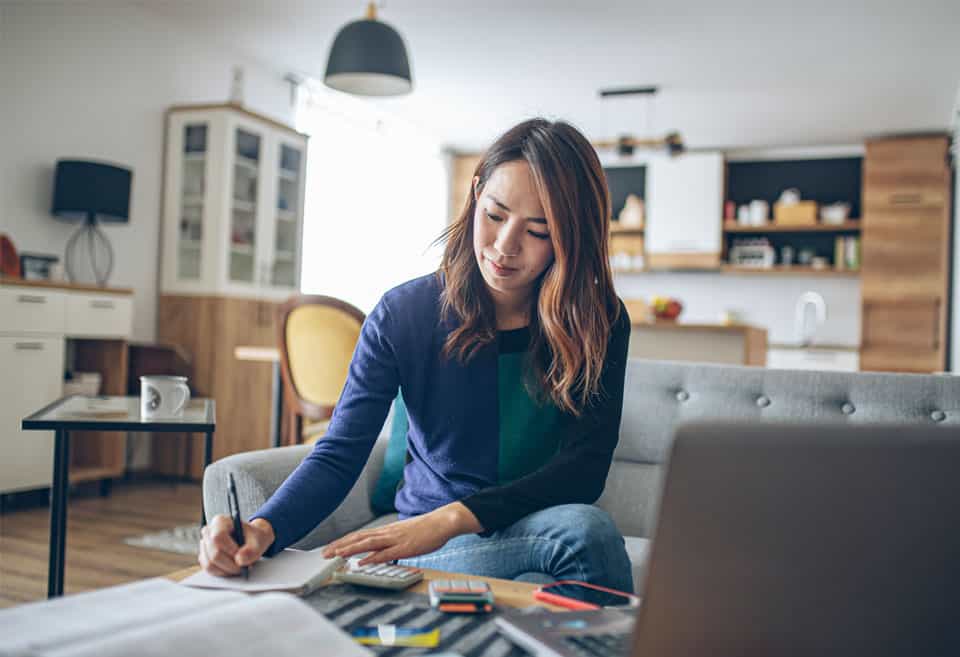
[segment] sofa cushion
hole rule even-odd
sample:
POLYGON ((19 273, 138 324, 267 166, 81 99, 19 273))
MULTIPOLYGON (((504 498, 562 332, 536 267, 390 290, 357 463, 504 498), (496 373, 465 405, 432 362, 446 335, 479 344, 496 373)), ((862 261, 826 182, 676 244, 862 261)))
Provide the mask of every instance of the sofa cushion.
POLYGON ((626 550, 631 563, 634 592, 638 595, 642 595, 644 582, 646 574, 649 555, 650 545, 649 539, 630 536, 624 536, 626 550))
POLYGON ((385 514, 395 511, 395 499, 397 488, 402 477, 406 458, 407 446, 408 418, 402 395, 398 395, 392 406, 392 421, 390 427, 390 437, 385 451, 384 464, 376 483, 371 499, 371 507, 375 514, 385 514))

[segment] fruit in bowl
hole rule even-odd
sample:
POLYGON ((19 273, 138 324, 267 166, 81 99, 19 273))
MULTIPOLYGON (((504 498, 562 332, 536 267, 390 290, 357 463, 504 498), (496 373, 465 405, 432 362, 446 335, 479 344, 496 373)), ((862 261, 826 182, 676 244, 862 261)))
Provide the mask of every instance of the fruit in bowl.
POLYGON ((680 314, 683 308, 683 304, 678 300, 671 297, 656 296, 651 299, 652 312, 657 320, 675 320, 680 314))

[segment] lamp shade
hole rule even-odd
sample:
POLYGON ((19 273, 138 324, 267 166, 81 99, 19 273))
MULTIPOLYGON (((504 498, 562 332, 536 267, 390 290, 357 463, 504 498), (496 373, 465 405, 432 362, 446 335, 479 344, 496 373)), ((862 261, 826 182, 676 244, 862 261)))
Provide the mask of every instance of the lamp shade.
POLYGON ((409 93, 412 89, 412 80, 407 52, 400 34, 387 24, 371 18, 350 22, 340 30, 335 39, 329 55, 324 81, 327 86, 348 93, 367 96, 391 96, 409 93))
POLYGON ((126 223, 129 219, 129 208, 132 173, 130 169, 103 163, 90 161, 61 159, 57 161, 55 169, 52 214, 62 220, 69 221, 82 220, 126 223))

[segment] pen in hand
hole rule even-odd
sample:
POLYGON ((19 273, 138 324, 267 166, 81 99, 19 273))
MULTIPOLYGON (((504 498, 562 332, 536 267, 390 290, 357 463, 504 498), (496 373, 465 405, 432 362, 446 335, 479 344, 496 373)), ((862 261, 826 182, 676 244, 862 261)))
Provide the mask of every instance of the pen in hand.
MULTIPOLYGON (((242 547, 245 542, 235 483, 232 473, 228 473, 229 481, 228 504, 231 508, 231 512, 233 520, 233 533, 232 537, 238 547, 242 547)), ((249 579, 249 566, 243 566, 242 570, 245 579, 249 579)))

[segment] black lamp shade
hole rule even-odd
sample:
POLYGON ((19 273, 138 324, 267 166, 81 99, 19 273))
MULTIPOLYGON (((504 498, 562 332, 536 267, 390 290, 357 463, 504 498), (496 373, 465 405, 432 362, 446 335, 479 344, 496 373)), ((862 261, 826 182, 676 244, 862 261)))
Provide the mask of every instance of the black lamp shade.
POLYGON ((344 26, 337 35, 330 51, 324 82, 329 87, 353 94, 371 96, 389 96, 406 94, 412 90, 412 81, 407 53, 401 35, 390 26, 377 20, 366 19, 354 21, 344 26))
POLYGON ((65 221, 86 220, 97 220, 105 222, 125 223, 129 221, 129 209, 132 171, 127 168, 91 161, 61 159, 57 161, 55 170, 52 214, 65 221))

